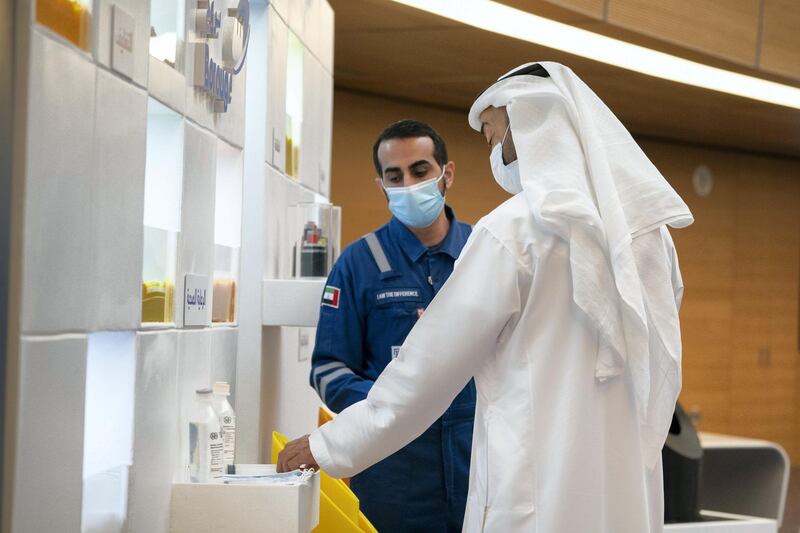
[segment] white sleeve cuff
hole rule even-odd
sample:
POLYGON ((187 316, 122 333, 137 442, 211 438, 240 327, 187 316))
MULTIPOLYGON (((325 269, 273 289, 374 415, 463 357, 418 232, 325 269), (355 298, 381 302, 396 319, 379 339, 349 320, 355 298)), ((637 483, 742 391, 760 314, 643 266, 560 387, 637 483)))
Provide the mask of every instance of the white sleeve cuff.
POLYGON ((309 445, 312 456, 321 469, 333 477, 338 477, 335 473, 336 468, 332 461, 323 437, 320 431, 321 428, 318 428, 309 435, 309 445))

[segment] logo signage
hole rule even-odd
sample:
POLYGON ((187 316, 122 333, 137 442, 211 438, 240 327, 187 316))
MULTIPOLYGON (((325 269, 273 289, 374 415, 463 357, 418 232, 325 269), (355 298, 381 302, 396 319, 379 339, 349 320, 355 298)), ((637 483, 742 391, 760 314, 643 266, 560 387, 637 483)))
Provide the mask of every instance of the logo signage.
MULTIPOLYGON (((246 58, 250 33, 250 11, 249 0, 239 0, 235 7, 229 7, 224 10, 219 8, 221 0, 198 0, 195 12, 195 34, 198 41, 194 43, 194 85, 209 95, 213 112, 225 112, 232 100, 233 78, 242 71, 246 58)), ((238 0, 227 0, 231 4, 238 0)))
POLYGON ((211 324, 210 301, 207 299, 210 292, 209 276, 193 274, 185 274, 184 307, 184 326, 207 326, 211 324))

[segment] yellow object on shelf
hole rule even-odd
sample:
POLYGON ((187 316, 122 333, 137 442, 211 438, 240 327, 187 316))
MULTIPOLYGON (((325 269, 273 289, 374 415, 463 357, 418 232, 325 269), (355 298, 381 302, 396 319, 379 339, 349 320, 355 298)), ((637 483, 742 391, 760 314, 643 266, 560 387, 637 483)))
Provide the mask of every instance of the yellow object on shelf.
POLYGON ((214 279, 213 284, 212 315, 212 322, 230 323, 235 321, 236 283, 234 279, 228 278, 214 279))
MULTIPOLYGON (((377 531, 359 509, 359 500, 355 495, 345 484, 342 480, 335 479, 328 475, 324 471, 320 471, 320 521, 318 526, 313 530, 317 533, 336 533, 359 532, 377 533, 377 531)), ((271 458, 273 463, 277 463, 279 453, 286 445, 289 439, 277 432, 272 432, 272 443, 271 458)))
POLYGON ((174 288, 172 282, 159 280, 160 281, 144 281, 142 287, 142 323, 167 323, 173 321, 173 298, 174 288))
POLYGON ((37 22, 58 34, 82 49, 88 51, 90 47, 91 15, 86 6, 75 0, 36 0, 36 18, 37 22))
POLYGON ((286 146, 285 167, 285 172, 287 176, 294 176, 293 161, 293 150, 292 137, 289 135, 287 135, 285 141, 286 146))

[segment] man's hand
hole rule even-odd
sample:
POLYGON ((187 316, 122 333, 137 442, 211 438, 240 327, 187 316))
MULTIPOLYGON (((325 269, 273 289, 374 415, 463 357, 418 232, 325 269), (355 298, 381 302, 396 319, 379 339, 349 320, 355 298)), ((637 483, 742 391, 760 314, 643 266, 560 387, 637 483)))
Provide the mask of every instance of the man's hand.
POLYGON ((280 453, 278 458, 277 469, 278 473, 293 471, 291 470, 313 468, 319 471, 319 467, 310 451, 308 435, 306 435, 288 443, 280 453))

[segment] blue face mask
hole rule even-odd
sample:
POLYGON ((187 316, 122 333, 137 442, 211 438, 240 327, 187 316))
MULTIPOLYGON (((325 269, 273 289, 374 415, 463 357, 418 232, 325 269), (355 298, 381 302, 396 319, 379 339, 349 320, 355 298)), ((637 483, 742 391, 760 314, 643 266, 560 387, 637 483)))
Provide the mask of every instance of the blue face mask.
POLYGON ((435 179, 431 179, 408 187, 384 187, 389 201, 389 209, 399 221, 408 226, 416 228, 424 228, 432 225, 442 210, 444 203, 444 194, 439 191, 438 184, 444 177, 444 170, 442 175, 435 179))

